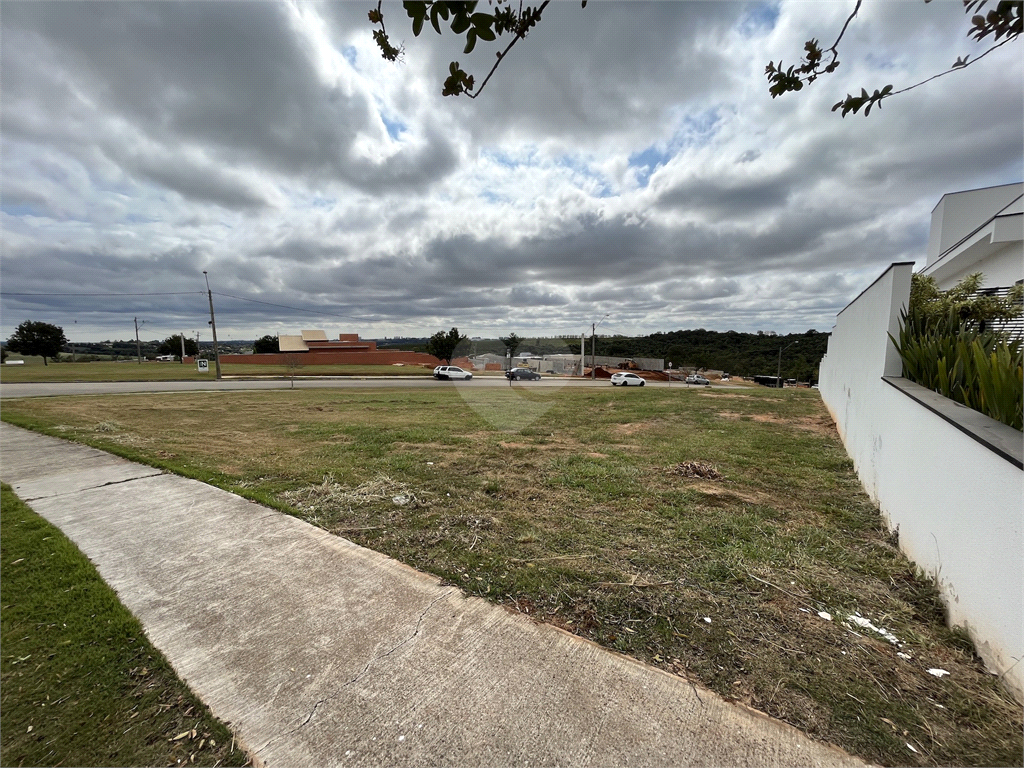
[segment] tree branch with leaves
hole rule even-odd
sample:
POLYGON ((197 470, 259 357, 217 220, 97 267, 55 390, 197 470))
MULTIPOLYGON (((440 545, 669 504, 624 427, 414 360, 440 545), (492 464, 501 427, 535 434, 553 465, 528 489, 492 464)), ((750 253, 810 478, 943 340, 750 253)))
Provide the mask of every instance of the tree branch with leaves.
MULTIPOLYGON (((457 60, 450 63, 442 92, 443 96, 460 95, 477 98, 513 47, 539 23, 550 0, 546 0, 536 7, 510 4, 502 5, 500 0, 488 1, 495 11, 487 13, 476 10, 479 3, 451 0, 404 0, 403 7, 410 20, 414 36, 419 36, 428 21, 439 36, 447 30, 465 39, 464 53, 472 53, 478 41, 493 42, 508 34, 512 38, 503 49, 496 52, 494 62, 478 87, 474 76, 465 71, 457 60)), ((848 95, 833 105, 832 111, 841 110, 842 116, 864 110, 865 116, 885 99, 907 92, 953 72, 964 69, 1004 46, 1019 39, 1024 29, 1024 0, 997 0, 990 7, 989 0, 962 0, 966 14, 971 16, 967 36, 979 43, 987 41, 992 44, 981 53, 959 56, 948 69, 897 91, 891 83, 870 93, 862 88, 859 95, 848 95)), ((840 65, 839 46, 862 7, 863 0, 857 0, 832 45, 823 49, 816 38, 806 41, 801 63, 787 67, 782 63, 769 62, 765 70, 772 98, 800 90, 822 76, 834 73, 840 65)), ((386 61, 400 61, 404 54, 404 45, 392 45, 385 26, 381 0, 369 12, 369 21, 376 27, 373 36, 386 61)), ((587 0, 582 0, 582 7, 587 7, 587 0)))
MULTIPOLYGON (((527 37, 529 31, 541 21, 542 15, 551 0, 545 0, 537 7, 495 3, 493 13, 477 11, 477 1, 464 2, 453 0, 405 0, 403 6, 411 22, 413 34, 418 37, 428 21, 438 35, 442 34, 442 28, 447 26, 454 35, 465 37, 464 54, 471 54, 479 41, 494 42, 500 37, 511 35, 511 41, 495 54, 496 59, 477 89, 475 77, 462 69, 458 61, 452 61, 443 85, 442 96, 464 95, 475 99, 480 95, 498 67, 516 44, 527 37)), ((385 26, 381 0, 369 13, 370 23, 381 27, 373 31, 373 36, 385 59, 391 61, 399 60, 404 52, 404 46, 395 47, 390 41, 385 26)), ((582 6, 586 8, 587 0, 582 0, 582 6)))
MULTIPOLYGON (((881 106, 882 100, 912 90, 934 80, 975 63, 999 48, 1018 39, 1024 30, 1024 0, 1000 0, 985 14, 980 13, 989 0, 963 0, 965 13, 980 12, 972 15, 967 36, 980 43, 991 38, 993 45, 971 59, 971 53, 960 57, 946 70, 919 82, 897 90, 891 83, 870 93, 862 87, 860 95, 849 95, 833 105, 832 112, 840 110, 843 117, 852 112, 856 115, 862 107, 866 117, 875 105, 881 106)), ((835 72, 839 65, 839 45, 862 5, 863 0, 858 0, 832 46, 823 50, 816 38, 805 42, 803 58, 799 64, 785 68, 781 59, 778 64, 770 61, 764 72, 770 83, 769 92, 773 98, 785 93, 799 91, 821 76, 835 72)), ((927 4, 933 0, 923 0, 927 4)))

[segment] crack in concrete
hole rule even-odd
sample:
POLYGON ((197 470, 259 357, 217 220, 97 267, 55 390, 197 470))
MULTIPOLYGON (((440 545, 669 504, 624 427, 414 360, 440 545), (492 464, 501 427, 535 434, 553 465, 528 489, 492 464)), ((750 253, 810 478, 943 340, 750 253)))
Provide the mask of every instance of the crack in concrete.
POLYGON ((302 729, 312 720, 320 706, 340 696, 344 689, 360 680, 366 673, 374 662, 389 657, 400 648, 413 640, 419 633, 423 622, 427 614, 435 604, 453 594, 455 590, 450 590, 432 600, 421 613, 411 634, 384 653, 378 654, 370 658, 359 673, 342 685, 340 690, 316 701, 309 713, 301 723, 284 733, 270 739, 262 746, 254 750, 253 754, 257 755, 276 741, 287 737, 302 729))
POLYGON ((157 470, 152 473, 123 479, 110 481, 96 485, 92 485, 63 492, 35 497, 26 497, 22 499, 26 502, 36 500, 54 498, 59 498, 64 496, 103 488, 158 476, 165 473, 159 470, 157 470))

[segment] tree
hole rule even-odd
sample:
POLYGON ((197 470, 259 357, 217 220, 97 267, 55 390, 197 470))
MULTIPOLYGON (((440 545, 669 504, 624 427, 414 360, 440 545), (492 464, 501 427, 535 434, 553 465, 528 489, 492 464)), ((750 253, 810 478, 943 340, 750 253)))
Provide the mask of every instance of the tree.
MULTIPOLYGON (((503 62, 513 46, 539 23, 549 0, 536 7, 516 8, 497 4, 494 13, 476 12, 477 2, 456 2, 452 0, 404 0, 403 6, 411 22, 413 34, 418 37, 427 19, 437 34, 442 34, 442 27, 447 25, 452 33, 466 38, 465 53, 473 52, 478 40, 493 42, 499 37, 508 34, 512 39, 503 50, 496 52, 496 59, 478 89, 474 77, 462 69, 456 60, 450 63, 441 95, 465 95, 471 98, 479 96, 499 65, 503 62)), ((984 14, 980 13, 990 0, 962 0, 966 12, 971 18, 967 36, 979 43, 991 40, 991 46, 977 55, 968 54, 958 57, 949 69, 920 82, 894 91, 891 83, 869 94, 864 88, 858 96, 849 95, 832 106, 832 112, 841 109, 843 118, 850 112, 857 113, 863 106, 865 116, 882 100, 918 87, 936 78, 967 67, 998 48, 1019 38, 1024 31, 1024 0, 999 0, 984 14)), ((832 46, 823 50, 817 39, 807 40, 801 64, 784 68, 783 61, 768 63, 765 72, 770 84, 769 91, 773 98, 788 92, 801 90, 822 75, 834 73, 839 66, 839 45, 849 26, 859 11, 863 0, 858 0, 832 46)), ((401 60, 405 48, 393 46, 388 38, 380 1, 368 14, 371 24, 380 27, 372 32, 384 58, 390 61, 401 60)), ((586 8, 587 0, 582 0, 582 7, 586 8)))
POLYGON ((8 339, 7 348, 11 351, 26 355, 41 356, 46 366, 48 358, 57 359, 62 348, 67 345, 68 341, 61 327, 42 322, 35 322, 27 320, 19 325, 13 335, 8 339))
POLYGON ((431 336, 427 345, 427 352, 437 358, 450 364, 454 356, 455 351, 460 344, 468 339, 466 335, 461 335, 456 327, 452 327, 448 333, 440 331, 431 336))
POLYGON ((294 389, 294 383, 295 377, 300 369, 303 368, 306 362, 305 353, 290 353, 285 356, 285 362, 291 381, 291 388, 294 389))
POLYGON ((8 356, 8 352, 6 346, 2 346, 0 349, 0 363, 5 362, 8 356))
MULTIPOLYGON (((169 355, 180 356, 182 348, 182 335, 178 334, 167 338, 158 346, 158 353, 161 355, 169 355)), ((198 355, 199 349, 197 342, 193 339, 185 337, 184 342, 185 356, 194 356, 198 355)))
POLYGON ((498 337, 498 340, 508 349, 508 357, 511 358, 515 356, 516 351, 523 341, 523 339, 514 333, 510 333, 507 337, 498 337))
MULTIPOLYGON (((1000 0, 985 14, 978 13, 972 16, 967 36, 980 43, 991 37, 992 45, 972 59, 970 54, 959 56, 950 68, 915 84, 894 91, 891 83, 869 94, 863 87, 859 96, 849 95, 832 106, 832 112, 841 109, 842 118, 852 111, 855 115, 863 106, 865 117, 869 114, 872 107, 885 99, 911 90, 942 76, 967 67, 1004 45, 1018 39, 1024 31, 1024 0, 1000 0)), ((849 26, 859 11, 863 0, 858 0, 831 47, 822 51, 817 39, 808 40, 804 47, 804 55, 799 65, 783 68, 782 59, 777 66, 770 61, 765 71, 770 84, 769 92, 773 98, 788 92, 802 90, 805 84, 813 83, 819 76, 834 73, 840 64, 838 47, 849 26), (825 54, 831 54, 827 60, 825 54)), ((989 0, 963 0, 965 12, 969 15, 974 11, 981 11, 989 0)))
POLYGON ((277 336, 271 335, 265 335, 254 341, 253 350, 254 354, 277 353, 280 351, 279 346, 279 340, 277 336))

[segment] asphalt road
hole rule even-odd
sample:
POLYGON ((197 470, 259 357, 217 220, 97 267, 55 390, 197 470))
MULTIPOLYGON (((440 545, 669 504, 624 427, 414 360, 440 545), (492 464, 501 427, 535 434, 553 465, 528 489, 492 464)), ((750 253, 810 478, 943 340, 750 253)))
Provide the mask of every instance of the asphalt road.
MULTIPOLYGON (((204 381, 161 381, 6 383, 0 385, 0 399, 49 396, 200 391, 232 391, 294 389, 356 388, 461 387, 489 387, 510 386, 504 377, 480 376, 469 382, 455 382, 439 381, 426 377, 338 377, 298 378, 293 382, 286 379, 228 379, 204 381)), ((569 379, 551 377, 532 382, 517 382, 514 387, 611 387, 609 380, 569 379)), ((669 382, 648 382, 648 386, 669 387, 669 382)), ((689 386, 682 382, 672 382, 670 386, 685 388, 689 386)))

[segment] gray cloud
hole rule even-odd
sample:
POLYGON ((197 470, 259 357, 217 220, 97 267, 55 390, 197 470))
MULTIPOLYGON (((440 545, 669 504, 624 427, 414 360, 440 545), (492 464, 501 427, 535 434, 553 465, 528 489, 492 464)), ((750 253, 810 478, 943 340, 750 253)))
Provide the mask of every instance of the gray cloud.
POLYGON ((1020 180, 1023 151, 1022 61, 1011 45, 969 69, 900 96, 868 119, 837 117, 828 108, 848 90, 913 82, 947 65, 950 49, 966 53, 963 10, 950 4, 872 3, 851 28, 840 71, 799 93, 771 100, 762 71, 767 60, 798 55, 807 37, 828 37, 845 16, 836 4, 776 3, 559 3, 501 66, 487 90, 477 101, 445 99, 438 94, 449 59, 480 73, 489 66, 493 47, 466 57, 453 37, 412 36, 399 2, 384 5, 391 33, 407 45, 405 64, 386 64, 374 49, 363 4, 250 2, 152 3, 127 1, 84 4, 6 2, 0 20, 0 212, 4 335, 25 317, 78 326, 79 338, 118 337, 137 315, 158 335, 206 328, 203 270, 209 270, 224 334, 237 338, 317 326, 372 335, 421 335, 454 323, 476 335, 507 330, 511 317, 528 333, 576 333, 606 312, 610 331, 647 332, 685 327, 827 331, 836 313, 891 261, 922 258, 931 209, 944 192, 1020 180), (13 293, 181 293, 185 296, 17 297, 13 293))
POLYGON ((87 130, 96 129, 107 154, 127 171, 204 201, 242 208, 266 202, 225 173, 226 169, 245 167, 310 180, 337 181, 368 190, 421 187, 451 172, 457 159, 449 142, 434 127, 424 131, 425 146, 375 162, 353 153, 358 136, 376 133, 376 112, 367 93, 339 83, 326 83, 317 71, 309 46, 296 34, 284 6, 275 2, 225 2, 211 3, 13 3, 5 8, 3 87, 7 101, 29 109, 4 109, 4 128, 22 137, 38 136, 40 127, 55 140, 77 144, 87 130), (195 146, 220 170, 169 167, 164 156, 195 146), (73 115, 70 125, 61 126, 58 116, 73 115))

